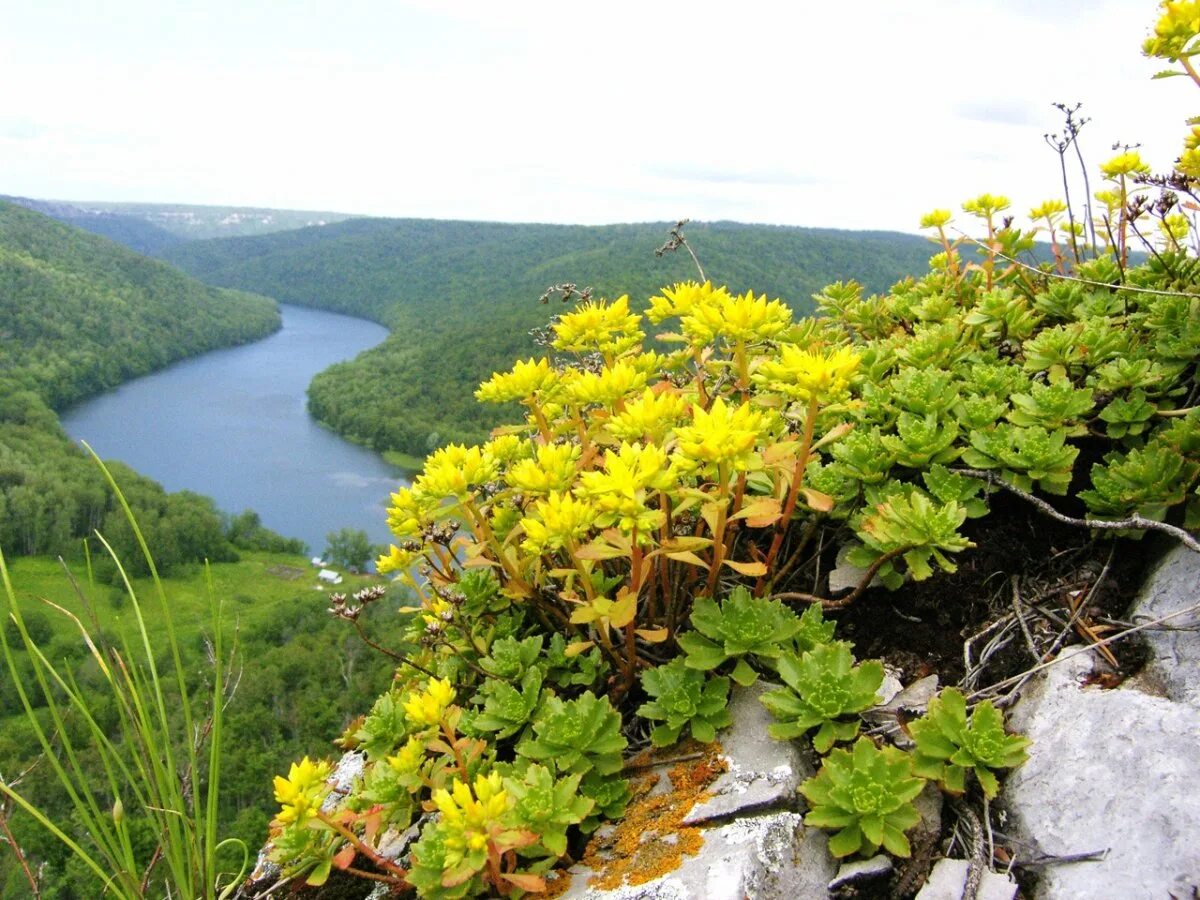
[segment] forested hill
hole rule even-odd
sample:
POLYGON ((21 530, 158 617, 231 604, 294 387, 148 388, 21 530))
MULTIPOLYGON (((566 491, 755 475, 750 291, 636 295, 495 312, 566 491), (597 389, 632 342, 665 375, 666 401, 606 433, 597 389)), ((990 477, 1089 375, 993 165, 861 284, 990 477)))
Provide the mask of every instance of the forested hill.
MULTIPOLYGON (((381 346, 319 375, 310 388, 310 409, 339 431, 379 449, 397 449, 419 457, 438 442, 479 439, 495 421, 496 410, 478 406, 471 395, 479 380, 534 350, 528 331, 543 325, 556 309, 536 302, 549 285, 570 281, 610 297, 627 293, 638 305, 663 286, 698 275, 684 250, 658 258, 653 251, 667 239, 667 223, 592 227, 390 219, 357 219, 331 225, 256 237, 190 242, 165 249, 163 256, 208 283, 257 291, 287 302, 325 308, 375 319, 393 328, 393 335, 381 346)), ((836 279, 855 279, 878 292, 905 275, 925 271, 933 247, 924 239, 911 235, 717 223, 692 223, 685 231, 709 278, 739 291, 750 290, 785 299, 801 312, 810 309, 810 295, 836 279)))
POLYGON ((268 298, 206 286, 162 263, 14 204, 0 202, 0 397, 30 389, 51 407, 57 408, 189 355, 262 337, 280 326, 277 306, 268 298))
MULTIPOLYGON (((119 515, 110 522, 114 504, 97 468, 67 441, 52 410, 192 354, 261 337, 280 327, 277 305, 267 298, 205 286, 165 264, 13 204, 0 202, 0 548, 7 554, 62 553, 77 546, 76 539, 103 525, 123 551, 135 549, 119 515)), ((156 484, 121 466, 121 479, 162 565, 197 558, 221 559, 230 556, 220 517, 209 499, 184 493, 167 496, 156 484)))

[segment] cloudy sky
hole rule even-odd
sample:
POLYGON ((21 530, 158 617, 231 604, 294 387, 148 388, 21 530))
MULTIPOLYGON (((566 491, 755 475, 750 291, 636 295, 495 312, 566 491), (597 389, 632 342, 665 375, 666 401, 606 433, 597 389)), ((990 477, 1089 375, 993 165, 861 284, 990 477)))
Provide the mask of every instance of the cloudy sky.
POLYGON ((1109 156, 1113 141, 1139 142, 1152 164, 1167 166, 1200 96, 1184 79, 1149 82, 1156 67, 1138 51, 1155 18, 1156 4, 1143 0, 864 0, 856 2, 539 2, 479 0, 341 0, 337 2, 210 0, 204 2, 40 0, 8 7, 0 34, 0 192, 44 198, 268 206, 396 216, 586 223, 697 219, 915 231, 921 213, 986 191, 1010 194, 1018 211, 1060 193, 1057 159, 1042 138, 1062 126, 1052 101, 1084 102, 1083 151, 1093 167, 1109 156))

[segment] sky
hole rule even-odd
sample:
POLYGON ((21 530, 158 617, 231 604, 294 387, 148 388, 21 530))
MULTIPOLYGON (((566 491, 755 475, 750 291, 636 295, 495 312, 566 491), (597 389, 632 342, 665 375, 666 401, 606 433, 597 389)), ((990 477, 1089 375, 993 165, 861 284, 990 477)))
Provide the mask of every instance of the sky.
POLYGON ((683 218, 916 232, 921 214, 986 192, 1007 194, 1017 212, 1063 194, 1058 159, 1042 137, 1063 127, 1053 102, 1081 103, 1090 121, 1079 139, 1094 182, 1115 141, 1139 144, 1152 166, 1169 167, 1199 96, 1187 79, 1149 80, 1161 66, 1141 56, 1140 45, 1156 18, 1156 3, 1140 0, 896 0, 689 3, 397 0, 164 2, 160 0, 42 0, 8 6, 0 34, 0 192, 37 198, 253 206, 391 216, 594 224, 683 218))

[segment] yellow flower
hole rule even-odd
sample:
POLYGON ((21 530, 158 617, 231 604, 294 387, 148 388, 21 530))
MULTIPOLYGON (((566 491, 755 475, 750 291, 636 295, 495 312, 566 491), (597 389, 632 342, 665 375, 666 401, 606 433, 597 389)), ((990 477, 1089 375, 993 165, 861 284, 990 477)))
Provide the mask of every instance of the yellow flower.
POLYGON ((501 464, 510 464, 518 460, 529 458, 532 452, 532 444, 526 439, 514 434, 506 434, 494 438, 483 446, 484 453, 501 464))
POLYGON ((553 346, 557 349, 571 352, 617 354, 624 353, 639 343, 645 335, 638 327, 642 316, 630 313, 628 296, 623 296, 610 303, 604 300, 585 302, 570 313, 564 315, 552 326, 556 337, 553 346))
POLYGON ((397 754, 386 758, 388 765, 396 772, 403 775, 416 773, 425 759, 426 749, 425 742, 416 737, 410 737, 406 743, 397 754))
POLYGON ((1182 0, 1182 2, 1164 2, 1160 4, 1161 15, 1155 26, 1154 35, 1145 40, 1142 48, 1145 55, 1175 62, 1187 52, 1192 41, 1200 32, 1200 3, 1195 0, 1182 0))
POLYGON ((513 401, 526 402, 536 394, 546 390, 557 381, 558 375, 551 367, 548 359, 544 358, 537 360, 531 358, 526 361, 518 361, 508 373, 494 373, 490 380, 481 384, 475 395, 478 400, 485 402, 501 403, 513 401))
POLYGON ((1195 179, 1200 179, 1200 149, 1196 148, 1187 148, 1181 155, 1177 163, 1177 167, 1178 171, 1195 179))
POLYGON ((468 785, 456 778, 451 789, 439 788, 432 794, 432 801, 442 815, 439 825, 446 846, 445 867, 447 871, 460 866, 467 852, 484 850, 493 831, 505 826, 502 820, 508 811, 510 803, 508 792, 504 790, 501 776, 494 772, 486 776, 477 774, 472 790, 468 785))
POLYGON ((536 458, 520 460, 509 469, 505 476, 506 483, 527 494, 544 495, 553 491, 566 490, 574 479, 581 451, 578 444, 564 444, 540 445, 536 451, 536 458))
POLYGON ((431 599, 427 599, 423 606, 422 618, 426 623, 431 624, 436 623, 441 624, 445 619, 447 614, 452 612, 453 608, 449 602, 441 598, 436 596, 431 599))
POLYGON ((935 209, 921 217, 919 228, 938 228, 943 227, 950 222, 952 218, 952 214, 950 210, 940 209, 935 209))
POLYGON ((1050 225, 1053 226, 1057 217, 1067 210, 1064 202, 1060 200, 1048 200, 1038 206, 1031 209, 1028 214, 1030 219, 1036 221, 1043 219, 1047 219, 1050 225))
POLYGON ((571 401, 580 406, 591 404, 612 405, 616 401, 645 386, 648 379, 647 373, 639 370, 625 360, 619 360, 613 366, 604 368, 597 372, 573 370, 564 382, 566 392, 571 401))
POLYGON ((604 471, 582 472, 576 493, 592 500, 597 511, 596 523, 603 527, 615 525, 627 533, 636 529, 641 536, 649 536, 661 523, 665 514, 660 510, 649 508, 649 494, 669 490, 675 481, 666 452, 656 444, 634 444, 623 442, 616 452, 605 451, 604 471))
POLYGON ((730 342, 747 343, 765 341, 778 335, 791 324, 791 311, 779 300, 768 301, 766 296, 755 297, 752 291, 736 297, 728 296, 714 297, 712 302, 695 305, 681 320, 682 330, 694 345, 709 343, 719 336, 730 342))
POLYGON ((437 500, 424 495, 409 488, 402 488, 390 496, 391 505, 388 509, 387 522, 389 528, 397 537, 402 538, 420 534, 425 524, 430 522, 437 507, 437 500))
POLYGON ((860 356, 849 347, 841 347, 830 353, 813 352, 801 349, 793 345, 781 345, 779 359, 762 363, 754 378, 769 389, 782 393, 794 399, 809 402, 815 397, 826 398, 835 397, 847 388, 849 380, 860 364, 860 356))
POLYGON ((332 771, 331 763, 323 760, 315 763, 305 756, 301 762, 292 764, 287 777, 278 776, 274 778, 275 799, 283 806, 275 821, 281 824, 302 823, 313 816, 319 809, 329 789, 326 782, 332 771))
POLYGON ((426 461, 424 471, 414 482, 414 489, 429 496, 438 498, 453 497, 464 500, 472 488, 497 478, 499 467, 497 461, 488 455, 478 446, 467 447, 460 445, 451 444, 430 455, 426 461))
POLYGON ((729 408, 719 396, 708 411, 697 405, 692 407, 692 425, 676 428, 676 437, 680 453, 687 459, 701 464, 726 465, 737 471, 746 469, 750 463, 754 447, 764 427, 765 420, 762 414, 751 409, 748 402, 735 409, 729 408))
POLYGON ((675 390, 663 390, 657 393, 652 388, 646 388, 639 399, 627 402, 622 411, 604 424, 604 428, 618 438, 628 440, 646 439, 660 441, 673 426, 685 417, 688 411, 688 406, 675 390))
POLYGON ((403 704, 408 721, 416 727, 438 725, 446 709, 455 699, 456 692, 448 679, 430 679, 424 692, 411 695, 403 704))
POLYGON ((1135 150, 1130 150, 1119 154, 1101 165, 1102 174, 1107 178, 1116 179, 1122 176, 1149 174, 1151 168, 1142 161, 1139 153, 1135 150))
POLYGON ((1158 226, 1160 231, 1169 244, 1178 247, 1179 243, 1187 237, 1190 232, 1190 224, 1186 216, 1178 213, 1174 213, 1165 216, 1158 226))
POLYGON ((379 556, 376 561, 377 574, 383 575, 395 571, 405 571, 420 557, 420 553, 416 552, 403 550, 392 544, 387 552, 379 556))
POLYGON ((1121 198, 1118 192, 1110 190, 1102 190, 1094 193, 1094 198, 1103 205, 1110 216, 1121 206, 1121 198))
POLYGON ((1010 202, 1008 197, 1001 195, 993 195, 986 193, 963 203, 962 207, 964 211, 983 219, 987 219, 996 213, 1001 212, 1009 208, 1010 202))
POLYGON ((555 491, 549 494, 545 500, 536 501, 534 505, 534 515, 521 519, 521 525, 527 535, 521 546, 528 551, 537 555, 550 551, 558 550, 584 536, 592 526, 596 518, 595 508, 585 500, 576 498, 568 493, 555 491))
POLYGON ((667 318, 688 315, 697 306, 708 306, 730 296, 727 289, 723 287, 714 289, 710 281, 702 284, 692 281, 674 284, 671 288, 663 288, 660 296, 650 298, 650 308, 647 312, 647 318, 656 325, 667 318))

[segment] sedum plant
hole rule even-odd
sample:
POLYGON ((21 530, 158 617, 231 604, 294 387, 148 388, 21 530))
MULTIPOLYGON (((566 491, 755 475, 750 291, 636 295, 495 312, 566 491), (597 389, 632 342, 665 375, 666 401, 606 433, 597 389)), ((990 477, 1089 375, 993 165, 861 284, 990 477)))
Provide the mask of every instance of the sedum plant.
POLYGON ((650 734, 652 744, 657 747, 666 746, 676 742, 685 726, 689 728, 692 736, 700 742, 711 743, 716 737, 716 731, 731 724, 732 718, 727 708, 729 679, 723 676, 707 677, 701 672, 687 666, 682 658, 676 658, 667 664, 646 670, 641 677, 643 687, 651 699, 638 708, 638 715, 658 723, 650 734))
POLYGON ((532 723, 532 733, 517 744, 515 753, 534 761, 552 760, 559 771, 584 775, 594 770, 601 775, 610 775, 621 770, 621 753, 628 744, 620 729, 621 719, 607 697, 602 699, 589 692, 566 702, 555 696, 549 697, 538 711, 532 723))
POLYGON ((514 809, 519 819, 538 836, 537 844, 522 849, 523 855, 536 853, 556 859, 567 852, 568 829, 583 822, 596 805, 594 800, 579 793, 582 776, 575 774, 556 779, 551 768, 531 763, 521 778, 506 778, 504 783, 508 792, 514 799, 514 809))
POLYGON ((925 580, 933 574, 931 560, 943 571, 954 572, 957 567, 944 554, 959 552, 975 545, 958 533, 958 529, 967 516, 967 509, 953 500, 940 504, 933 501, 916 487, 906 490, 902 489, 877 505, 874 511, 862 519, 858 532, 864 543, 849 554, 850 562, 867 567, 884 559, 878 574, 885 584, 896 588, 904 579, 893 560, 902 559, 914 580, 925 580))
POLYGON ((879 661, 867 661, 855 667, 849 647, 844 642, 820 645, 798 657, 790 653, 782 654, 777 661, 778 671, 784 686, 764 694, 760 700, 778 721, 769 727, 769 735, 782 740, 797 738, 816 727, 812 745, 820 753, 827 753, 836 742, 849 740, 859 733, 860 721, 845 718, 876 704, 884 673, 879 661))
POLYGON ((776 659, 787 644, 801 633, 804 627, 801 619, 779 601, 754 598, 746 587, 739 586, 719 605, 711 598, 701 597, 694 604, 690 620, 694 630, 681 634, 677 640, 684 653, 687 667, 702 671, 712 671, 732 659, 738 660, 731 673, 732 680, 745 687, 757 681, 758 674, 749 664, 747 657, 752 655, 762 659, 776 659))
POLYGON ((857 854, 872 856, 881 846, 895 856, 908 857, 912 853, 905 832, 920 822, 920 816, 912 802, 926 783, 914 774, 910 755, 891 747, 878 748, 869 738, 860 737, 851 751, 837 748, 825 758, 817 774, 803 783, 799 789, 811 806, 803 822, 808 825, 837 831, 829 840, 829 851, 838 858, 857 854))
POLYGON ((1012 768, 1022 763, 1027 757, 1026 749, 1031 741, 1023 737, 1008 735, 1005 730, 1003 716, 990 701, 981 702, 968 717, 965 696, 955 688, 947 688, 931 701, 925 715, 909 724, 908 730, 916 744, 914 752, 914 771, 920 776, 940 783, 945 790, 958 795, 965 790, 967 772, 973 772, 989 800, 997 795, 999 786, 994 770, 1012 768))

